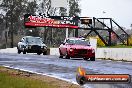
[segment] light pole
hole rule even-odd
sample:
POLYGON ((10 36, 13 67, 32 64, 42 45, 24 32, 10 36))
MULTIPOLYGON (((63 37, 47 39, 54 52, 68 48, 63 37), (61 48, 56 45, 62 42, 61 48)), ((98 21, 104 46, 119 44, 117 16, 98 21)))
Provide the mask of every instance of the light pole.
MULTIPOLYGON (((67 0, 67 16, 69 16, 69 0, 67 0)), ((68 38, 68 28, 66 28, 66 38, 68 38)))

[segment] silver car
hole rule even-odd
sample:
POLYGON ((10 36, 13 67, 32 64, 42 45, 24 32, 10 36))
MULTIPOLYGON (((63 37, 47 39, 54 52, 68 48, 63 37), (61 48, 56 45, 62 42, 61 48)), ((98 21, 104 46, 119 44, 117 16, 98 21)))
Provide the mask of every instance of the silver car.
POLYGON ((17 49, 18 49, 18 53, 19 55, 22 51, 24 53, 22 54, 31 53, 37 53, 39 55, 43 53, 43 55, 46 55, 47 53, 47 47, 42 40, 42 38, 38 37, 28 36, 26 36, 22 38, 18 44, 17 49))

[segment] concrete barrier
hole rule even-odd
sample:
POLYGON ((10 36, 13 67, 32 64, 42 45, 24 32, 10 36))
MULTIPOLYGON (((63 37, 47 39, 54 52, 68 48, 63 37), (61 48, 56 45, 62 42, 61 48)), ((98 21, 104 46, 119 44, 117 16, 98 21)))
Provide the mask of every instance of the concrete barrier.
POLYGON ((50 48, 50 55, 59 55, 57 56, 61 55, 59 53, 59 48, 50 48))
MULTIPOLYGON (((121 60, 128 61, 132 61, 132 48, 97 48, 96 51, 96 58, 102 58, 106 59, 121 60)), ((15 47, 13 48, 2 49, 1 48, 0 53, 17 53, 17 48, 15 47)), ((56 55, 59 56, 59 49, 57 48, 50 48, 50 51, 49 49, 48 54, 52 55, 56 55)))
POLYGON ((115 60, 119 60, 132 61, 132 48, 97 48, 96 57, 99 58, 111 59, 115 60))
POLYGON ((0 49, 0 53, 17 53, 17 47, 13 47, 15 48, 12 48, 0 49))
MULTIPOLYGON (((100 58, 109 59, 117 60, 132 61, 132 48, 97 48, 96 53, 96 58, 100 58)), ((59 49, 57 48, 50 48, 50 55, 59 55, 59 49)))

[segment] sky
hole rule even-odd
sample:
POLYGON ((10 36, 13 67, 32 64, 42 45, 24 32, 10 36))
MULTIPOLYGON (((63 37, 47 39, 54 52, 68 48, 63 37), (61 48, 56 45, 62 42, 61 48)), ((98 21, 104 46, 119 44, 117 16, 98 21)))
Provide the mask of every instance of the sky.
POLYGON ((81 16, 94 17, 109 17, 114 19, 119 25, 124 27, 128 29, 130 29, 130 25, 132 24, 132 0, 81 0, 80 2, 81 12, 81 16), (102 12, 105 11, 105 13, 102 12))

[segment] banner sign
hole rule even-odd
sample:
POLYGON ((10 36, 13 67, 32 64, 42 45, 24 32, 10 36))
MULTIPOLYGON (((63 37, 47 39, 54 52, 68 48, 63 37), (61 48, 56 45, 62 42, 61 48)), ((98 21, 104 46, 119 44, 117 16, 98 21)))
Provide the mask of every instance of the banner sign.
POLYGON ((83 85, 87 83, 104 83, 102 84, 107 83, 130 83, 131 81, 131 76, 128 74, 90 74, 86 73, 86 70, 84 68, 80 67, 79 67, 77 71, 76 80, 78 84, 83 85))
POLYGON ((24 16, 24 23, 25 27, 29 27, 27 28, 32 27, 49 27, 64 28, 69 28, 78 29, 82 26, 81 25, 85 26, 84 25, 92 24, 92 19, 89 17, 85 17, 71 16, 51 16, 43 14, 36 15, 26 14, 24 16))
POLYGON ((54 16, 48 16, 46 17, 42 16, 38 16, 27 14, 25 14, 24 17, 24 23, 25 27, 49 27, 64 28, 72 28, 76 29, 80 27, 76 26, 74 20, 73 22, 73 17, 68 17, 54 16))

